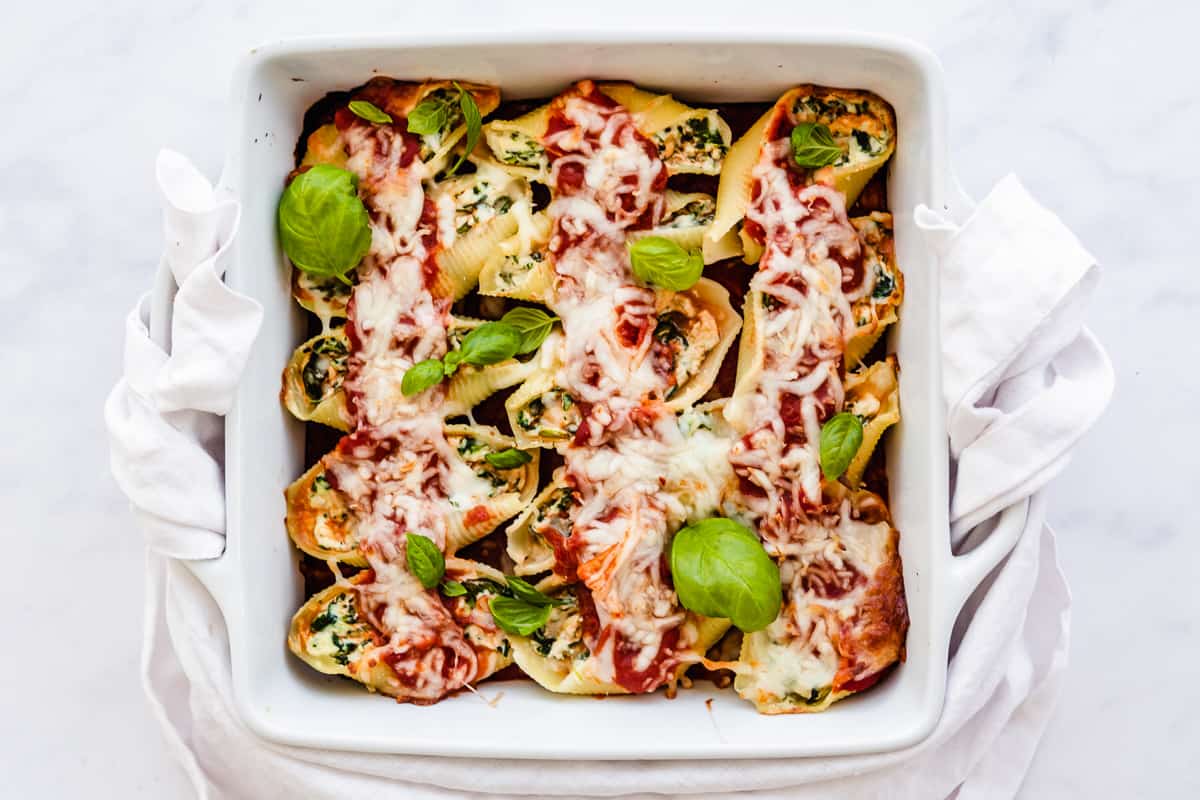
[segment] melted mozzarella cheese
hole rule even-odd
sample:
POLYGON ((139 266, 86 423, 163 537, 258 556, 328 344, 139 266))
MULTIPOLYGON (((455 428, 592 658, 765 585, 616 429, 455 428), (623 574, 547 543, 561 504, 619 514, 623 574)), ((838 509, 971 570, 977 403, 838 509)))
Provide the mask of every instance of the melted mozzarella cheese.
POLYGON ((758 701, 812 704, 816 697, 823 698, 833 684, 836 674, 844 665, 844 654, 854 649, 847 639, 859 636, 861 626, 870 623, 859 618, 873 577, 894 555, 890 549, 891 527, 887 522, 869 523, 853 518, 849 501, 844 501, 832 517, 817 518, 801 530, 795 540, 786 544, 780 566, 785 596, 785 610, 767 629, 748 636, 747 658, 753 671, 739 676, 736 685, 742 696, 758 701))
POLYGON ((673 376, 656 369, 650 354, 656 320, 656 294, 634 282, 626 245, 630 227, 648 216, 651 223, 662 218, 665 197, 656 184, 664 168, 652 145, 639 135, 628 112, 595 104, 585 96, 570 96, 562 106, 568 124, 545 142, 558 156, 551 165, 552 186, 566 168, 582 171, 582 183, 558 194, 547 209, 555 227, 550 241, 556 277, 554 307, 563 321, 562 356, 555 383, 587 407, 588 440, 565 448, 565 470, 581 495, 570 538, 579 549, 578 575, 590 590, 601 632, 586 669, 601 681, 618 680, 616 648, 635 648, 630 669, 643 673, 662 657, 663 636, 682 625, 685 615, 665 573, 663 556, 669 532, 687 520, 707 515, 720 504, 720 488, 732 473, 724 452, 728 444, 710 430, 690 422, 686 435, 675 415, 661 403, 673 376))
POLYGON ((842 290, 842 267, 837 258, 849 261, 862 258, 857 233, 846 216, 844 197, 832 188, 817 183, 797 190, 792 184, 786 165, 791 143, 785 138, 764 144, 751 174, 758 191, 746 217, 763 229, 765 244, 758 271, 750 283, 751 301, 757 303, 754 332, 762 352, 762 364, 749 391, 742 390, 725 408, 726 419, 743 438, 732 447, 730 458, 741 475, 761 490, 761 496, 744 497, 742 505, 750 519, 766 521, 763 534, 770 548, 789 537, 789 532, 770 529, 785 500, 795 501, 794 507, 818 504, 822 498, 819 447, 821 423, 839 409, 844 395, 840 375, 840 362, 846 341, 855 329, 849 298, 842 290), (786 423, 783 416, 785 402, 794 405, 793 418, 786 423), (787 434, 789 425, 801 433, 787 434))
POLYGON ((445 392, 440 386, 408 399, 400 391, 402 376, 414 363, 446 353, 450 306, 425 289, 425 263, 431 256, 426 244, 437 236, 423 225, 425 168, 417 158, 406 169, 399 166, 405 143, 380 126, 355 126, 347 133, 348 166, 357 173, 371 214, 372 244, 350 303, 347 325, 352 327, 352 351, 344 385, 354 404, 356 429, 327 460, 327 470, 356 514, 358 544, 372 571, 374 579, 356 585, 365 616, 387 637, 387 644, 356 665, 386 683, 389 693, 407 699, 436 700, 475 677, 478 664, 475 652, 437 595, 426 589, 407 567, 406 545, 408 533, 420 534, 444 549, 447 532, 446 519, 452 498, 486 496, 484 482, 459 459, 444 434, 441 406, 445 392), (375 672, 384 661, 389 667, 380 679, 375 672))

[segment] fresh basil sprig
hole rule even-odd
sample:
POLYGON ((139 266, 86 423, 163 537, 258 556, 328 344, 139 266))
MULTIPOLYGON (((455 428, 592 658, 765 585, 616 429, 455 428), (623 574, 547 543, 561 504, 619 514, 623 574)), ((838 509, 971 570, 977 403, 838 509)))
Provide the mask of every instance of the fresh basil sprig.
POLYGON ((430 135, 438 133, 450 123, 450 105, 445 98, 430 96, 423 100, 408 113, 407 120, 407 131, 419 135, 430 135))
POLYGON ((836 142, 827 126, 820 123, 803 122, 796 125, 791 132, 790 140, 793 159, 798 166, 806 168, 817 168, 836 163, 842 157, 842 149, 836 142))
POLYGON ((763 629, 777 618, 782 602, 782 593, 778 568, 763 548, 756 534, 744 526, 729 519, 717 517, 703 520, 677 531, 671 545, 670 564, 674 586, 683 607, 706 616, 728 618, 741 630, 749 632, 763 629))
POLYGON ((847 412, 841 412, 825 422, 821 429, 819 447, 822 472, 827 480, 836 480, 846 471, 862 443, 863 437, 863 428, 861 420, 855 415, 847 412))
POLYGON ((648 236, 636 240, 628 245, 632 268, 635 277, 644 283, 675 291, 684 291, 694 286, 701 276, 704 264, 702 256, 699 251, 688 252, 675 242, 662 236, 648 236))
POLYGON ((427 359, 416 364, 409 368, 402 377, 401 386, 402 393, 406 396, 411 396, 419 393, 441 382, 444 376, 444 369, 443 362, 437 359, 427 359))
POLYGON ((511 590, 514 598, 536 606, 551 606, 562 605, 568 601, 553 598, 543 593, 527 581, 515 576, 506 576, 506 582, 511 590))
POLYGON ((406 536, 406 558, 410 570, 426 589, 431 589, 438 585, 445 571, 445 563, 443 555, 435 543, 430 539, 422 535, 409 532, 406 536))
POLYGON ((372 123, 381 124, 393 122, 393 118, 387 113, 370 102, 362 100, 350 101, 348 105, 349 110, 357 116, 372 123))
POLYGON ((335 278, 349 285, 348 273, 356 267, 369 250, 372 239, 368 213, 357 193, 358 178, 353 172, 320 163, 310 168, 293 179, 282 195, 278 209, 278 229, 281 243, 287 256, 297 268, 317 278, 335 278))
POLYGON ((459 91, 459 103, 464 121, 467 127, 466 142, 464 151, 454 165, 449 169, 447 174, 454 174, 466 159, 467 155, 473 152, 481 134, 482 120, 479 109, 471 94, 462 88, 458 83, 454 81, 454 85, 459 91))
POLYGON ((522 333, 514 326, 501 322, 487 322, 472 330, 464 339, 459 350, 449 352, 444 359, 428 359, 413 365, 405 373, 401 382, 401 390, 406 397, 417 394, 437 384, 445 377, 452 375, 461 363, 476 366, 488 366, 511 358, 517 353, 522 341, 522 333))
POLYGON ((452 597, 463 596, 467 594, 467 588, 459 581, 451 579, 447 579, 442 583, 441 588, 442 594, 448 597, 452 597))
POLYGON ((487 366, 512 358, 519 350, 522 340, 522 333, 513 326, 503 322, 486 322, 468 333, 461 344, 459 362, 474 366, 487 366))
POLYGON ((549 619, 552 607, 567 603, 566 599, 555 599, 543 593, 523 579, 513 576, 506 576, 507 589, 512 596, 493 596, 490 601, 491 612, 498 626, 503 630, 514 635, 529 636, 546 624, 549 619))
POLYGON ((550 315, 539 309, 528 307, 517 307, 506 312, 500 321, 516 328, 521 333, 522 339, 516 354, 523 354, 531 352, 540 347, 558 321, 557 317, 550 315))
POLYGON ((467 128, 465 149, 453 166, 447 170, 447 175, 453 175, 473 150, 478 142, 482 128, 482 118, 478 106, 470 93, 454 82, 454 86, 458 92, 457 96, 430 96, 420 102, 409 114, 407 120, 407 130, 418 135, 431 135, 436 134, 451 126, 460 115, 467 128), (456 115, 454 105, 458 106, 456 115))
POLYGON ((493 452, 485 454, 485 460, 492 466, 503 470, 514 469, 529 463, 532 461, 532 456, 527 452, 514 448, 508 448, 498 452, 493 452))
POLYGON ((540 606, 514 598, 497 596, 490 599, 490 607, 493 618, 501 629, 511 634, 527 637, 547 624, 551 611, 551 606, 546 605, 540 606))

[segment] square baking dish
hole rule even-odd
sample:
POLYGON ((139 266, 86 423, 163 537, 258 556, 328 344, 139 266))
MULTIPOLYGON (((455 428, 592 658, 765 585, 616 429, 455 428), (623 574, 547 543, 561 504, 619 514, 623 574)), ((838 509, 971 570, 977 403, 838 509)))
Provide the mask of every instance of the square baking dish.
POLYGON ((188 564, 216 597, 228 626, 237 710, 247 725, 264 738, 288 744, 347 750, 477 757, 617 759, 809 757, 884 751, 912 745, 930 734, 942 710, 951 630, 962 601, 1012 545, 1020 520, 1006 520, 986 543, 962 558, 951 554, 948 521, 947 435, 941 403, 937 264, 914 225, 912 211, 921 202, 938 210, 949 204, 954 185, 947 166, 946 123, 940 66, 929 51, 903 40, 856 33, 726 39, 698 36, 597 38, 568 33, 417 41, 393 36, 296 40, 255 48, 244 58, 234 82, 235 129, 222 182, 242 199, 241 223, 227 282, 262 303, 266 317, 226 424, 228 540, 222 557, 188 564), (276 238, 276 205, 308 107, 327 92, 359 85, 377 74, 403 79, 450 77, 497 84, 508 98, 547 97, 579 78, 622 79, 698 102, 772 101, 791 85, 807 82, 875 91, 894 105, 899 138, 888 181, 899 263, 906 276, 906 302, 888 344, 900 357, 902 420, 887 441, 892 511, 899 531, 911 625, 905 662, 878 686, 816 715, 763 716, 734 694, 701 682, 672 699, 654 695, 603 699, 552 695, 531 682, 481 683, 480 697, 467 691, 428 707, 393 703, 347 681, 320 675, 289 654, 284 641, 290 618, 305 600, 294 551, 284 530, 282 489, 304 470, 304 427, 279 404, 279 374, 297 344, 305 338, 303 314, 289 295, 288 270, 276 238))

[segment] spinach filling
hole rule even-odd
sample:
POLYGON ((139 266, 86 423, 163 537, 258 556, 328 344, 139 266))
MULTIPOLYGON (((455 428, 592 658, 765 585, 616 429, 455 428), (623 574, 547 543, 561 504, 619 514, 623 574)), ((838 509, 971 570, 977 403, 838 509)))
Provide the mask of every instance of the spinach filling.
POLYGON ((531 637, 535 648, 538 653, 543 656, 548 656, 554 644, 554 639, 548 637, 544 631, 544 627, 534 631, 531 637))
POLYGON ((684 330, 688 319, 681 313, 671 311, 659 316, 653 335, 656 340, 665 345, 677 343, 683 348, 687 348, 688 342, 684 330))
MULTIPOLYGON (((350 596, 343 594, 334 598, 321 613, 315 616, 309 626, 314 634, 336 625, 355 626, 359 624, 357 609, 350 596)), ((335 649, 331 657, 338 664, 346 666, 360 647, 360 642, 345 639, 331 630, 329 640, 335 649)))
MULTIPOLYGON (((517 166, 538 167, 545 154, 544 148, 535 140, 529 137, 524 137, 525 141, 521 142, 520 146, 513 149, 501 149, 497 154, 497 158, 503 163, 517 166)), ((517 131, 512 131, 509 138, 514 142, 519 142, 524 136, 517 131)))
POLYGON ((476 578, 461 582, 466 594, 461 595, 468 606, 475 606, 478 596, 487 595, 512 597, 512 591, 506 584, 502 584, 488 578, 476 578))
POLYGON ((809 706, 816 705, 824 701, 831 691, 830 685, 825 687, 815 688, 806 696, 799 693, 793 692, 788 693, 785 699, 790 702, 797 703, 802 703, 809 706))
POLYGON ((895 284, 893 276, 881 268, 877 267, 876 274, 876 281, 872 296, 873 299, 885 299, 891 296, 895 288, 895 284))
POLYGON ((318 404, 339 389, 342 383, 345 362, 348 352, 345 342, 333 337, 324 337, 313 344, 301 372, 301 378, 306 396, 313 404, 318 404))
POLYGON ((543 402, 540 398, 535 398, 521 409, 517 415, 517 423, 523 429, 528 431, 532 430, 537 426, 539 421, 545 410, 543 402))

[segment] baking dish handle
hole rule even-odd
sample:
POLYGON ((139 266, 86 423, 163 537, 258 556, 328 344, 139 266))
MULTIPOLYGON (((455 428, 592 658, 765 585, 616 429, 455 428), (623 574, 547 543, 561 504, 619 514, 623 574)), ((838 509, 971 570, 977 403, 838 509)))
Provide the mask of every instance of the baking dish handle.
POLYGON ((974 528, 962 541, 969 542, 974 538, 980 538, 978 544, 964 554, 952 557, 950 569, 952 600, 947 606, 952 616, 951 624, 971 595, 1004 558, 1011 552, 1027 526, 1030 513, 1030 499, 1027 498, 1006 508, 996 516, 974 528))

